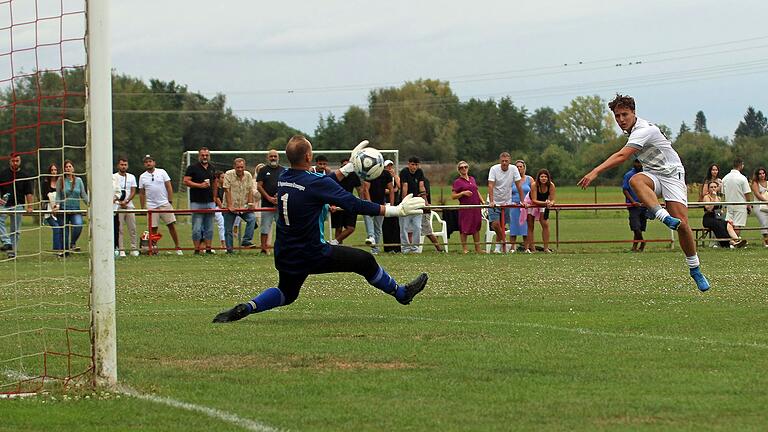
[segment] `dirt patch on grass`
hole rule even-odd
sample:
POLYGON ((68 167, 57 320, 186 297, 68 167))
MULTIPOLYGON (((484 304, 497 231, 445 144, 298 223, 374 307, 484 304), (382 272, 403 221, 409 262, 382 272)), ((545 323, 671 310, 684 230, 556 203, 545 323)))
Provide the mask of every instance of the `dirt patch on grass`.
POLYGON ((371 361, 341 358, 328 355, 320 356, 300 356, 294 355, 286 357, 251 355, 224 355, 192 359, 165 358, 155 359, 145 359, 164 367, 169 367, 192 371, 225 371, 256 368, 265 369, 271 369, 285 372, 302 369, 323 371, 344 370, 393 370, 416 369, 422 365, 400 361, 371 361))

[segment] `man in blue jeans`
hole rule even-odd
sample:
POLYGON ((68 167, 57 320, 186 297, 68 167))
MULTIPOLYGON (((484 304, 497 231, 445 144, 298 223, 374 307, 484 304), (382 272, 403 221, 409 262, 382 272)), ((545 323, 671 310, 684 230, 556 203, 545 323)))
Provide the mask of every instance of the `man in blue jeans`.
MULTIPOLYGON (((214 192, 218 186, 214 168, 210 162, 210 150, 203 146, 198 153, 198 162, 187 167, 182 183, 190 189, 190 210, 215 209, 214 192)), ((195 248, 194 254, 199 254, 203 251, 202 246, 204 245, 207 252, 212 254, 211 243, 213 236, 213 229, 214 213, 192 213, 192 238, 195 248)))
POLYGON ((9 259, 15 257, 21 230, 23 210, 30 214, 33 210, 32 204, 33 200, 33 181, 29 175, 21 170, 21 155, 13 154, 9 160, 9 167, 0 172, 0 210, 4 211, 0 216, 0 240, 2 244, 1 250, 6 251, 9 259), (9 236, 6 226, 6 219, 10 216, 11 222, 11 231, 9 236))
POLYGON ((241 247, 246 248, 250 248, 255 246, 252 242, 256 225, 256 215, 252 212, 237 211, 252 207, 253 203, 253 195, 252 188, 253 178, 250 172, 245 170, 246 161, 242 158, 235 158, 233 166, 235 167, 225 173, 223 182, 224 196, 224 201, 227 211, 223 213, 225 232, 225 242, 227 253, 232 253, 234 248, 233 231, 233 226, 235 221, 238 216, 246 223, 246 227, 242 237, 241 247))

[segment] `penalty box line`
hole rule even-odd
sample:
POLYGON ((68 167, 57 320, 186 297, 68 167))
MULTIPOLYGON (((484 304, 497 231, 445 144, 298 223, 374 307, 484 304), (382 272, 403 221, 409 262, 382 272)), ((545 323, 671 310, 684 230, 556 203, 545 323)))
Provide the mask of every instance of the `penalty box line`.
POLYGON ((117 391, 120 393, 128 396, 178 409, 199 413, 215 419, 223 421, 253 432, 277 432, 281 430, 257 421, 241 417, 235 414, 214 408, 185 402, 170 398, 138 392, 130 387, 125 385, 119 385, 117 391))

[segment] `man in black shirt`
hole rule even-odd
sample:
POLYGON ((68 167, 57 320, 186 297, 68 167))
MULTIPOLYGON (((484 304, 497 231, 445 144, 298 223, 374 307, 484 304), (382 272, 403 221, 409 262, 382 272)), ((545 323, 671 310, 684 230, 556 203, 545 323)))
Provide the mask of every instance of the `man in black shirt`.
MULTIPOLYGON (((366 198, 372 202, 382 205, 394 205, 395 198, 392 175, 385 169, 380 176, 370 181, 365 182, 364 189, 366 192, 366 198)), ((383 244, 383 232, 382 230, 384 218, 379 216, 365 216, 367 235, 366 243, 372 246, 371 252, 376 255, 379 251, 379 245, 383 244)), ((386 160, 385 166, 392 163, 392 161, 386 160)))
MULTIPOLYGON (((279 156, 277 150, 271 149, 267 156, 268 163, 263 167, 259 171, 257 175, 257 188, 262 198, 261 207, 274 208, 277 206, 277 199, 276 195, 279 177, 286 169, 279 165, 279 156)), ((271 232, 273 223, 276 217, 275 211, 265 211, 261 213, 261 231, 260 229, 261 251, 262 254, 267 254, 269 248, 268 239, 271 232)))
MULTIPOLYGON (((356 225, 357 214, 351 211, 333 206, 331 208, 331 225, 335 230, 335 238, 328 243, 335 245, 342 244, 344 240, 350 236, 355 231, 356 225)), ((357 188, 360 199, 365 199, 362 182, 357 174, 351 172, 347 177, 343 177, 340 181, 337 177, 337 180, 343 189, 350 193, 357 188)), ((344 166, 349 162, 349 158, 344 158, 341 162, 340 166, 344 166)))
POLYGON ((9 161, 9 167, 0 172, 0 204, 2 211, 17 211, 17 213, 0 213, 0 240, 2 244, 1 250, 7 251, 9 259, 15 257, 20 235, 23 214, 20 210, 25 210, 30 214, 33 210, 33 181, 28 173, 21 170, 21 155, 12 155, 9 161), (10 216, 11 222, 11 231, 9 236, 6 227, 6 219, 10 216))
MULTIPOLYGON (((420 168, 420 162, 419 158, 414 156, 409 159, 408 167, 404 168, 400 173, 401 189, 401 198, 410 194, 414 196, 422 196, 425 192, 423 171, 420 168)), ((422 215, 418 214, 414 215, 410 215, 399 218, 400 228, 401 253, 419 253, 418 245, 420 240, 422 215)))
MULTIPOLYGON (((210 161, 210 153, 208 148, 202 146, 198 153, 199 162, 188 166, 182 181, 189 188, 190 210, 215 209, 214 194, 218 185, 218 179, 215 173, 216 171, 210 161)), ((195 248, 195 255, 202 252, 201 244, 205 244, 205 251, 212 253, 211 244, 213 232, 214 213, 192 213, 192 238, 195 248)))

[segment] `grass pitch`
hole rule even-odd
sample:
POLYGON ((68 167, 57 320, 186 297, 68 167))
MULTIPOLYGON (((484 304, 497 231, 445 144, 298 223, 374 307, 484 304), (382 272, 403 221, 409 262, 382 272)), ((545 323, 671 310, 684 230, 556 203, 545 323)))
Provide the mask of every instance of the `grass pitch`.
MULTIPOLYGON (((0 430, 188 430, 403 430, 762 430, 768 422, 768 324, 765 319, 768 296, 765 286, 766 251, 756 247, 735 251, 706 249, 700 253, 713 289, 700 294, 687 274, 680 252, 653 245, 643 254, 565 251, 557 254, 471 255, 425 253, 421 256, 379 255, 379 262, 402 282, 424 270, 430 273, 429 285, 409 306, 402 306, 352 274, 311 276, 295 304, 224 326, 209 323, 215 314, 277 283, 272 258, 245 253, 233 256, 168 256, 129 258, 118 261, 118 363, 120 382, 139 392, 208 410, 191 411, 125 395, 80 390, 68 395, 43 395, 33 398, 0 401, 0 430), (239 418, 239 422, 210 415, 211 410, 239 418)), ((73 278, 85 276, 85 258, 75 257, 68 267, 73 278)), ((6 313, 2 326, 13 325, 6 313)), ((18 319, 32 319, 24 312, 18 319)))

